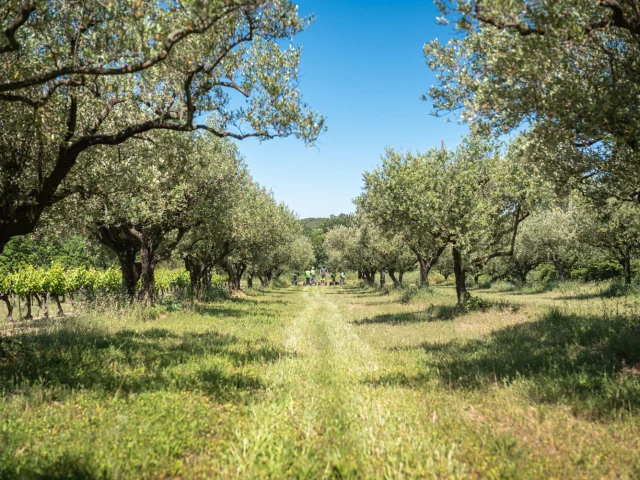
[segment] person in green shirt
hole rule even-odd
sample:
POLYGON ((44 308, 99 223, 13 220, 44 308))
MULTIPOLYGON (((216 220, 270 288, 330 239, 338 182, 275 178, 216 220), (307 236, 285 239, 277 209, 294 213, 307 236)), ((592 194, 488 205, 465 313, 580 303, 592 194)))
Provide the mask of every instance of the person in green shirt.
POLYGON ((311 273, 311 271, 310 270, 306 270, 305 273, 306 285, 310 285, 311 273))
POLYGON ((332 285, 336 285, 336 272, 334 271, 331 273, 332 285))

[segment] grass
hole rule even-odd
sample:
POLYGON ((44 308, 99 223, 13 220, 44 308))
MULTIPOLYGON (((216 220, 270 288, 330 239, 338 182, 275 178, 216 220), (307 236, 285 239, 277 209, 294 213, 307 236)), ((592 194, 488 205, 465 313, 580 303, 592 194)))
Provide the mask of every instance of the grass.
POLYGON ((88 312, 72 316, 19 324, 5 331, 0 354, 0 478, 387 478, 412 477, 495 478, 638 478, 640 474, 640 359, 639 298, 628 292, 626 296, 605 296, 603 286, 572 284, 551 289, 478 289, 474 293, 486 301, 477 309, 458 309, 452 286, 439 286, 410 293, 350 287, 295 287, 249 291, 249 296, 196 305, 193 309, 165 309, 160 315, 144 316, 140 311, 88 312))

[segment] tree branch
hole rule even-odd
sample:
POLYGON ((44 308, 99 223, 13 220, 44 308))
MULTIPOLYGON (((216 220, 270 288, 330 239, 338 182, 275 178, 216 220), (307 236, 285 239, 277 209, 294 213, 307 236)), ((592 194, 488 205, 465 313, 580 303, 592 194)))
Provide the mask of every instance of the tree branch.
POLYGON ((24 0, 14 20, 4 31, 4 33, 8 41, 8 45, 0 46, 0 54, 3 54, 20 50, 20 46, 15 37, 17 31, 29 18, 32 12, 36 10, 36 7, 33 0, 24 0))
MULTIPOLYGON (((0 85, 0 93, 17 90, 45 83, 60 77, 76 74, 102 76, 118 76, 141 72, 148 69, 165 60, 175 46, 191 35, 202 34, 210 29, 224 17, 230 13, 238 10, 241 6, 237 5, 226 10, 221 14, 213 17, 199 27, 186 27, 175 30, 168 35, 162 49, 158 54, 138 63, 117 67, 91 66, 83 65, 79 66, 71 65, 53 70, 21 80, 6 82, 0 85)), ((15 41, 15 37, 7 37, 11 40, 15 41)), ((26 21, 26 17, 22 22, 26 21)))
POLYGON ((126 101, 123 99, 113 98, 108 101, 101 113, 97 116, 94 122, 92 127, 89 132, 91 134, 95 134, 98 130, 101 125, 106 119, 117 104, 123 103, 126 101))
MULTIPOLYGON (((527 213, 522 215, 521 205, 519 202, 515 215, 514 225, 513 227, 509 250, 505 251, 498 251, 481 257, 477 257, 471 261, 471 264, 476 265, 486 265, 491 259, 506 256, 513 256, 515 249, 515 243, 517 236, 518 228, 521 222, 525 220, 530 215, 527 213)), ((500 237, 509 232, 504 232, 497 236, 500 237)))
POLYGON ((177 234, 176 238, 170 243, 161 251, 156 252, 154 260, 156 263, 166 259, 170 258, 172 251, 176 248, 183 238, 188 231, 190 227, 180 227, 177 234))
MULTIPOLYGON (((599 30, 613 26, 624 29, 636 35, 640 35, 640 21, 630 21, 625 15, 624 9, 618 0, 599 0, 598 5, 611 11, 611 17, 584 26, 584 33, 589 34, 594 31, 599 30)), ((548 32, 544 29, 532 27, 519 20, 507 21, 499 21, 483 14, 483 8, 481 4, 481 0, 478 0, 474 7, 474 16, 480 22, 494 27, 501 30, 514 30, 521 36, 525 37, 531 35, 547 35, 548 32)))
POLYGON ((132 226, 129 226, 127 230, 128 233, 136 238, 141 241, 143 240, 143 238, 141 232, 140 232, 132 226))

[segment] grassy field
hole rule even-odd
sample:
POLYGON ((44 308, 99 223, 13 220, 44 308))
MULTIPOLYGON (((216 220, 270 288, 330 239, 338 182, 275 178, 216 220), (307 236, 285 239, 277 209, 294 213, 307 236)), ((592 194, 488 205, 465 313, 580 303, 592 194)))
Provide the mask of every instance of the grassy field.
POLYGON ((146 320, 135 312, 82 314, 5 329, 0 356, 0 478, 387 478, 410 477, 498 478, 640 478, 640 300, 636 297, 608 297, 596 286, 571 285, 549 291, 540 287, 522 291, 478 290, 473 292, 494 305, 474 312, 455 309, 454 292, 448 286, 419 291, 410 299, 400 293, 353 287, 295 287, 251 292, 248 296, 212 303, 146 320))

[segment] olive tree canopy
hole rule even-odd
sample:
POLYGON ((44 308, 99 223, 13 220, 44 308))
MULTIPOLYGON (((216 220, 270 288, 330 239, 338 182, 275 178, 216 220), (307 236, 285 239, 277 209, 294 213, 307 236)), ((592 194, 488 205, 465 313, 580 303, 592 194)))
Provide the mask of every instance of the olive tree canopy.
POLYGON ((31 232, 45 208, 83 188, 81 184, 64 182, 78 161, 92 161, 83 153, 97 145, 116 145, 158 129, 188 132, 201 129, 220 137, 268 139, 292 134, 311 144, 324 129, 323 119, 303 103, 297 85, 300 49, 283 43, 302 30, 309 19, 299 18, 296 5, 284 0, 115 0, 108 2, 69 0, 7 0, 0 7, 0 79, 0 251, 11 237, 31 232))
POLYGON ((429 96, 434 102, 436 115, 458 112, 461 119, 476 127, 490 129, 497 133, 505 133, 524 127, 531 128, 550 150, 559 149, 563 154, 539 156, 551 175, 559 174, 558 180, 566 180, 569 176, 591 183, 602 178, 619 189, 615 195, 636 201, 640 193, 638 152, 640 132, 640 1, 632 0, 439 0, 443 23, 454 22, 462 36, 456 36, 444 44, 436 40, 427 43, 424 49, 429 67, 437 73, 438 82, 429 89, 429 96))

